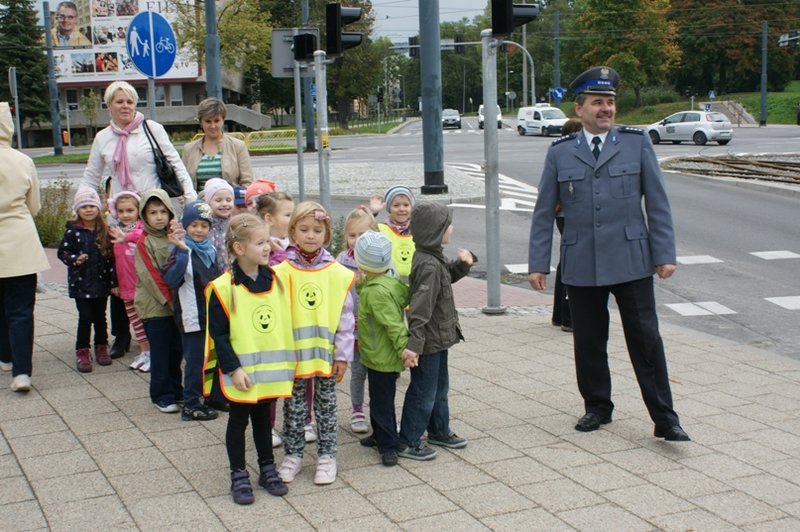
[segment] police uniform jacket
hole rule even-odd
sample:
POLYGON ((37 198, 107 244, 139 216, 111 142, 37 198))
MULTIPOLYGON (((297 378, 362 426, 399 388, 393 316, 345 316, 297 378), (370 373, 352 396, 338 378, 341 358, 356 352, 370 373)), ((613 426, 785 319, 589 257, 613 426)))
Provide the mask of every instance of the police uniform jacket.
POLYGON ((562 283, 575 286, 607 286, 645 278, 653 274, 655 265, 676 263, 675 243, 669 203, 657 159, 649 139, 640 128, 616 127, 610 130, 597 160, 593 156, 590 143, 581 132, 557 139, 548 150, 531 227, 529 255, 529 272, 550 272, 551 248, 556 203, 561 202, 565 223, 561 243, 562 283))

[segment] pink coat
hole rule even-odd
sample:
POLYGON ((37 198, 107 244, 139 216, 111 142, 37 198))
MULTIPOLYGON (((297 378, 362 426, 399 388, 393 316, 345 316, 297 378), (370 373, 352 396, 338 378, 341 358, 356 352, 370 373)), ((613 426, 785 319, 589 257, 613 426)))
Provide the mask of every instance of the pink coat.
POLYGON ((134 297, 137 277, 135 267, 135 255, 136 245, 143 233, 144 229, 142 220, 137 220, 136 224, 132 230, 125 234, 125 242, 121 243, 115 243, 113 247, 115 259, 115 266, 117 275, 120 294, 120 298, 126 301, 132 301, 134 297))

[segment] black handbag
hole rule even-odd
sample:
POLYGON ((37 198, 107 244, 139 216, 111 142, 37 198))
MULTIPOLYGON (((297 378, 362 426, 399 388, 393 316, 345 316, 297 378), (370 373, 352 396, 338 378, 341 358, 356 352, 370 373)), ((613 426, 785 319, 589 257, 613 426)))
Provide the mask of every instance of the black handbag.
POLYGON ((157 176, 160 182, 161 188, 167 193, 170 198, 180 197, 184 195, 184 190, 177 177, 176 172, 163 152, 160 146, 147 125, 147 119, 142 122, 144 131, 153 152, 157 176))

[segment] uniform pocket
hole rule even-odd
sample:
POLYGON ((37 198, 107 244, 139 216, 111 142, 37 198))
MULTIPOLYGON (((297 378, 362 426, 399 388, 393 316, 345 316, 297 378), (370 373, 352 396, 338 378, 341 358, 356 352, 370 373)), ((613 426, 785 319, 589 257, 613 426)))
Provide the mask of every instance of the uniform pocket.
POLYGON ((609 175, 611 179, 611 193, 612 197, 619 198, 627 197, 635 194, 638 189, 635 185, 639 179, 641 166, 639 162, 629 162, 609 166, 609 175))
POLYGON ((628 243, 629 257, 629 263, 633 273, 649 270, 651 262, 649 246, 649 233, 645 225, 629 225, 625 227, 626 239, 628 243))
POLYGON ((561 202, 570 203, 580 201, 585 192, 586 184, 585 185, 586 171, 584 168, 574 168, 560 171, 557 176, 557 180, 559 184, 560 198, 561 202))

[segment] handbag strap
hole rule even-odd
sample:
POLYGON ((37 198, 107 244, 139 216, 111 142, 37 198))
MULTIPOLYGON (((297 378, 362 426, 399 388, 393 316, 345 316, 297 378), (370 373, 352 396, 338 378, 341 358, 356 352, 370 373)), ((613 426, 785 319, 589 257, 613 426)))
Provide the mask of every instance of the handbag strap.
POLYGON ((145 134, 148 141, 155 156, 162 158, 165 157, 158 142, 150 130, 147 124, 148 120, 144 119, 142 123, 145 134))

